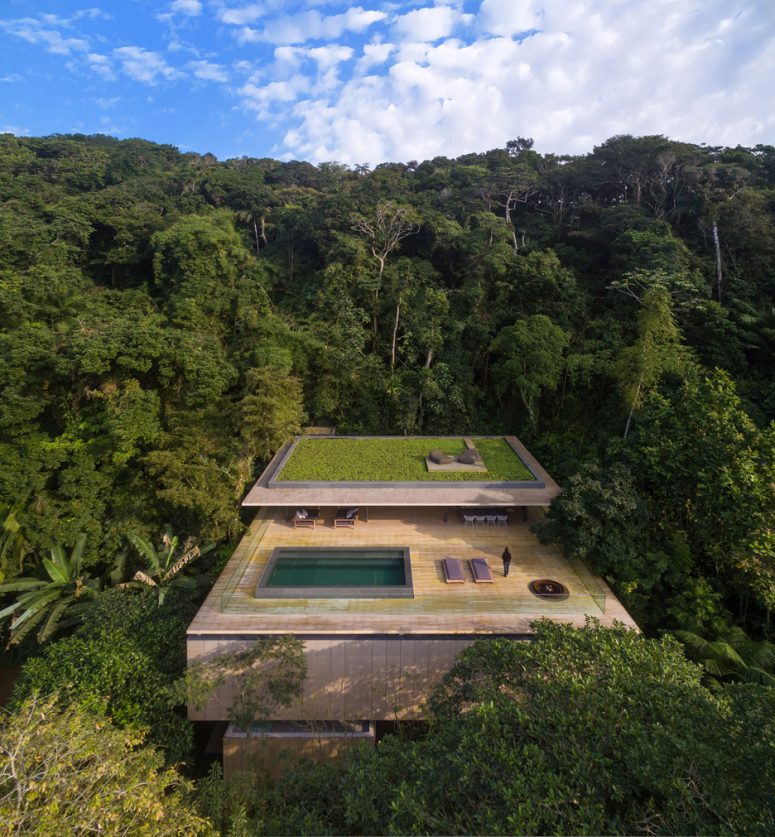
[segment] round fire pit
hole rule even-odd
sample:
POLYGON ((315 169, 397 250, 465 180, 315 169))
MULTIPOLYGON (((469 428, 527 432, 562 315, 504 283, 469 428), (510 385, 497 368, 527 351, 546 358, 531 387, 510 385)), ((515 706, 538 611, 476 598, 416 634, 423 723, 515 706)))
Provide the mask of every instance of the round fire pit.
POLYGON ((538 597, 553 600, 562 600, 567 598, 569 594, 568 589, 561 583, 557 581, 549 579, 532 580, 529 584, 529 588, 532 593, 538 597))

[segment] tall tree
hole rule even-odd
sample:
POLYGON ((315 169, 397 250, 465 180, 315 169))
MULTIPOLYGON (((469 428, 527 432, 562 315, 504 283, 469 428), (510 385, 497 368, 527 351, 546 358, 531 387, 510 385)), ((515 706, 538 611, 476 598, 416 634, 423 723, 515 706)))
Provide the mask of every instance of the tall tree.
POLYGON ((68 834, 109 833, 119 835, 146 833, 173 835, 210 835, 214 833, 209 823, 197 815, 191 801, 192 786, 171 767, 164 767, 163 757, 151 748, 142 746, 143 735, 135 731, 115 729, 106 717, 85 711, 77 705, 59 709, 54 698, 33 696, 0 722, 0 818, 10 834, 68 834))
POLYGON ((493 368, 496 390, 504 397, 512 387, 516 388, 527 411, 530 424, 535 426, 537 419, 537 400, 543 391, 556 389, 563 369, 563 353, 568 344, 568 336, 548 316, 537 314, 518 321, 514 325, 502 329, 492 343, 491 348, 497 355, 493 368))
POLYGON ((679 372, 686 368, 690 357, 680 340, 680 334, 673 317, 669 291, 662 285, 652 285, 644 293, 638 319, 638 335, 634 344, 624 351, 618 365, 618 377, 628 411, 623 437, 628 435, 635 410, 640 406, 646 393, 658 383, 662 375, 668 371, 679 372))
POLYGON ((389 255, 397 249, 405 238, 418 232, 420 227, 418 214, 411 206, 380 201, 375 208, 372 216, 354 215, 352 219, 352 227, 366 239, 372 255, 377 262, 377 274, 373 289, 373 330, 375 339, 378 331, 377 308, 386 261, 389 255))

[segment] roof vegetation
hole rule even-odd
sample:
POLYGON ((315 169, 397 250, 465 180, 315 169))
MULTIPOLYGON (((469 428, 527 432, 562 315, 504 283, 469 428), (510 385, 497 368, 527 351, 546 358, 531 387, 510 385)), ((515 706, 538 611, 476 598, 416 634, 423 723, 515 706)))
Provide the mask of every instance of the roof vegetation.
POLYGON ((283 468, 276 476, 277 481, 318 481, 322 482, 361 481, 389 482, 394 481, 419 481, 438 482, 461 481, 534 481, 534 477, 504 438, 474 438, 474 443, 487 467, 487 472, 460 471, 428 472, 425 460, 431 450, 438 448, 451 455, 457 456, 466 449, 462 437, 426 438, 410 438, 309 438, 301 439, 283 468))

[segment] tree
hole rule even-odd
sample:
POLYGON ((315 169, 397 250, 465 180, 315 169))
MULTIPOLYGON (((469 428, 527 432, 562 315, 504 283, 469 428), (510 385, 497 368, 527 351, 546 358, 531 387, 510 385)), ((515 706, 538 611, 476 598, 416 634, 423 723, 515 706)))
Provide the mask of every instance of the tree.
POLYGON ((402 240, 417 233, 420 228, 418 213, 411 207, 387 202, 379 202, 376 207, 373 216, 353 215, 351 226, 367 240, 373 257, 377 261, 378 269, 373 292, 373 332, 377 335, 377 306, 387 257, 398 248, 402 240))
POLYGON ((256 456, 267 461, 284 443, 300 432, 305 418, 301 381, 290 373, 289 369, 270 365, 263 368, 251 368, 246 375, 246 391, 241 403, 240 431, 251 460, 256 456))
POLYGON ((663 285, 655 284, 648 288, 643 295, 642 305, 638 318, 638 336, 634 344, 623 352, 618 367, 618 378, 629 410, 623 437, 628 435, 635 410, 641 405, 644 395, 657 384, 663 374, 669 371, 680 372, 686 368, 690 356, 680 342, 680 335, 673 318, 669 293, 663 285))
POLYGON ((210 824, 195 813, 189 799, 193 787, 172 768, 163 766, 163 758, 151 748, 142 745, 143 737, 138 731, 116 730, 107 718, 84 710, 76 705, 60 709, 55 697, 31 696, 13 714, 6 714, 0 726, 0 819, 9 831, 16 834, 72 834, 105 833, 124 835, 147 833, 171 835, 214 834, 210 824))
POLYGON ((7 578, 13 578, 19 575, 22 571, 24 559, 29 549, 29 545, 23 537, 14 510, 0 506, 0 554, 0 584, 7 578))
POLYGON ((14 705, 34 694, 58 695, 59 706, 78 705, 88 710, 107 713, 118 728, 141 730, 150 742, 161 749, 170 763, 190 757, 193 730, 189 721, 169 704, 170 686, 169 677, 159 670, 143 647, 142 636, 131 637, 123 630, 113 628, 88 637, 77 635, 50 643, 41 656, 29 659, 23 667, 22 675, 15 688, 14 705))
POLYGON ((691 189, 702 198, 705 211, 710 220, 715 254, 716 281, 718 302, 722 301, 723 271, 722 266, 722 252, 718 224, 719 212, 723 205, 735 198, 744 188, 750 177, 750 172, 738 165, 710 162, 692 170, 693 180, 691 189))
POLYGON ((674 632, 677 638, 684 643, 691 658, 700 663, 705 671, 705 682, 717 689, 722 682, 745 682, 775 688, 775 645, 765 640, 755 641, 750 639, 742 633, 727 639, 708 640, 692 632, 680 630, 674 632))
POLYGON ((183 678, 177 684, 174 698, 183 700, 202 710, 215 691, 228 682, 232 686, 234 697, 228 716, 241 730, 249 731, 254 722, 269 720, 278 707, 285 707, 301 696, 306 667, 302 640, 290 635, 259 640, 247 650, 221 655, 209 661, 189 665, 183 678))
POLYGON ((539 313, 518 321, 512 326, 502 329, 491 345, 491 349, 499 356, 494 365, 493 372, 497 391, 503 396, 513 385, 518 390, 532 426, 537 423, 537 399, 544 390, 553 390, 558 384, 563 368, 563 353, 568 344, 568 336, 548 317, 539 313))
POLYGON ((147 731, 147 741, 163 751, 169 764, 187 759, 191 756, 192 725, 169 700, 171 684, 184 673, 186 662, 186 630, 197 609, 197 601, 184 590, 171 590, 163 608, 159 608, 157 597, 152 589, 126 591, 113 588, 102 592, 73 636, 48 644, 40 655, 26 660, 12 695, 11 707, 17 707, 34 693, 46 695, 58 693, 62 705, 74 704, 106 712, 117 727, 147 731))
POLYGON ((20 592, 15 603, 0 612, 0 620, 11 617, 11 627, 10 646, 18 643, 39 624, 38 642, 43 643, 58 630, 78 621, 99 591, 100 582, 82 568, 86 535, 81 535, 68 557, 60 544, 51 548, 51 560, 44 558, 42 563, 49 579, 41 579, 30 577, 20 578, 0 586, 0 593, 20 592))
POLYGON ((714 695, 700 684, 701 669, 686 659, 674 638, 648 639, 624 627, 602 628, 592 622, 584 630, 544 621, 536 624, 534 642, 497 639, 480 641, 466 649, 430 699, 430 734, 416 741, 404 736, 385 736, 378 747, 354 752, 340 770, 313 766, 282 780, 262 811, 266 833, 504 834, 769 834, 775 825, 771 784, 775 769, 775 692, 756 686, 729 686, 714 695))
POLYGON ((166 527, 161 537, 161 545, 157 548, 149 541, 130 531, 127 536, 139 555, 145 560, 147 572, 139 570, 133 575, 133 582, 153 588, 158 592, 158 602, 160 606, 164 604, 164 600, 170 589, 177 587, 194 587, 195 580, 181 573, 191 562, 215 548, 216 544, 212 543, 200 548, 191 537, 179 548, 179 537, 173 534, 170 527, 166 527))
POLYGON ((655 530, 666 532, 684 531, 697 565, 710 576, 725 580, 739 596, 740 614, 743 619, 750 599, 767 612, 775 608, 775 551, 772 538, 772 510, 775 506, 775 426, 758 429, 742 406, 734 384, 726 373, 718 372, 685 382, 677 389, 663 393, 655 392, 645 401, 635 431, 623 453, 633 473, 637 473, 642 492, 648 496, 655 530))
POLYGON ((626 467, 618 462, 604 469, 595 463, 587 463, 582 470, 565 481, 563 491, 552 503, 544 521, 535 525, 533 529, 542 543, 557 543, 568 557, 589 561, 595 571, 613 582, 620 591, 627 594, 639 589, 648 591, 660 578, 664 568, 648 554, 648 508, 643 498, 639 495, 634 477, 626 467))

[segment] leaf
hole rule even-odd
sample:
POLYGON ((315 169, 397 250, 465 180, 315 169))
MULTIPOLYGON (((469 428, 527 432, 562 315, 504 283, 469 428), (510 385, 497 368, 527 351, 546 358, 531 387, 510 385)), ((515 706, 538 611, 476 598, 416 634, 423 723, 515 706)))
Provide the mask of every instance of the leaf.
POLYGON ((140 554, 146 561, 151 571, 160 575, 161 567, 159 557, 153 546, 147 541, 135 533, 130 532, 127 536, 130 541, 135 547, 140 554))
POLYGON ((45 641, 56 631, 62 616, 74 599, 74 596, 68 596, 57 603, 50 612, 44 624, 38 634, 38 640, 41 644, 45 641))
POLYGON ((65 583, 69 580, 70 575, 62 566, 47 558, 43 558, 42 563, 53 582, 65 583))
POLYGON ((76 576, 80 574, 82 565, 83 555, 87 539, 87 535, 85 533, 81 533, 71 553, 70 560, 73 576, 76 576))

